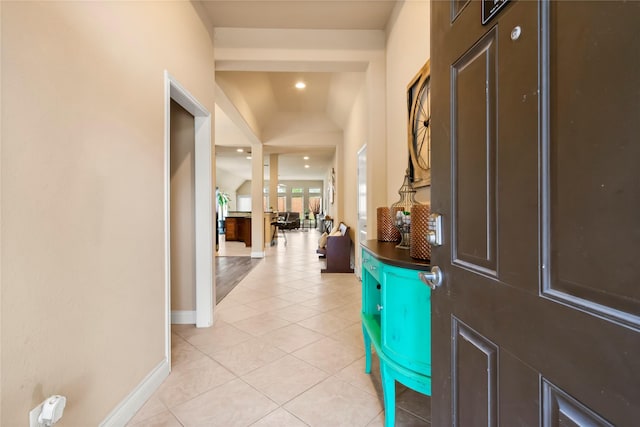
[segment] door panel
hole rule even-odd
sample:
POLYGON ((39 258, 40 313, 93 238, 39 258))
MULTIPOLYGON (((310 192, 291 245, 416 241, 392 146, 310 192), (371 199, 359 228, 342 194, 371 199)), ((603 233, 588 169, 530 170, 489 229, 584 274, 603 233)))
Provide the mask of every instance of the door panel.
POLYGON ((461 265, 493 275, 496 273, 495 162, 496 86, 496 33, 495 29, 487 34, 452 66, 452 150, 455 154, 454 159, 454 193, 457 197, 453 199, 454 220, 453 224, 454 260, 461 265))
POLYGON ((555 3, 542 10, 544 36, 552 42, 544 45, 543 56, 549 58, 546 64, 559 64, 542 70, 548 81, 548 117, 548 135, 545 154, 547 192, 544 202, 550 221, 544 252, 549 268, 543 285, 545 294, 597 314, 616 319, 635 327, 640 327, 640 271, 637 267, 637 250, 640 246, 640 232, 638 211, 631 208, 640 204, 640 180, 632 180, 629 172, 635 169, 640 158, 640 119, 640 96, 637 89, 640 84, 640 59, 637 50, 627 55, 626 41, 640 39, 640 3, 634 1, 631 7, 613 3, 605 7, 590 3, 583 4, 579 10, 562 3, 555 3), (586 34, 570 30, 574 26, 594 29, 586 34), (576 73, 571 65, 578 63, 590 72, 576 73), (614 87, 611 80, 632 83, 627 87, 614 87), (596 271, 606 272, 606 280, 596 275, 596 271), (616 251, 615 247, 635 249, 616 251))
POLYGON ((452 0, 452 6, 451 11, 452 21, 455 20, 460 13, 463 9, 470 1, 471 0, 452 0))
POLYGON ((444 215, 445 245, 432 248, 432 263, 441 267, 445 276, 443 286, 432 293, 433 425, 635 425, 640 413, 640 335, 638 331, 640 263, 635 262, 640 236, 640 169, 635 165, 640 157, 640 57, 639 3, 510 1, 486 27, 481 24, 481 2, 453 2, 432 2, 432 210, 444 215))
POLYGON ((454 316, 453 321, 453 375, 453 412, 455 425, 476 425, 497 426, 498 354, 498 349, 496 345, 470 328, 454 316), (464 389, 472 389, 475 393, 465 393, 464 389))
POLYGON ((570 426, 576 426, 613 427, 611 424, 593 412, 588 408, 543 378, 542 381, 542 427, 570 426))

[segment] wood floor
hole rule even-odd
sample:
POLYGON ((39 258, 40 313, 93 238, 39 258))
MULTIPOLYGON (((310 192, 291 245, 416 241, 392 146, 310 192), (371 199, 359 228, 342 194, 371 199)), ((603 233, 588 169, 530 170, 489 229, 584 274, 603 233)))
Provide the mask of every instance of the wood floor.
POLYGON ((215 256, 216 285, 216 303, 219 303, 261 260, 252 258, 247 256, 215 256))

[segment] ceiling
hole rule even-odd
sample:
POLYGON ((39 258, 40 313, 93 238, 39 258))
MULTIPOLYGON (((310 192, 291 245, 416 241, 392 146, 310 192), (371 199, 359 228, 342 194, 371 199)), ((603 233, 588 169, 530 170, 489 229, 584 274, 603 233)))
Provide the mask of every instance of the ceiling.
MULTIPOLYGON (((239 112, 249 110, 252 117, 239 117, 223 104, 216 105, 215 133, 217 169, 251 180, 251 161, 246 159, 246 153, 237 153, 237 148, 251 149, 251 141, 262 141, 265 158, 265 179, 269 176, 269 154, 279 154, 278 166, 279 180, 324 179, 334 155, 335 146, 305 145, 305 141, 286 139, 280 135, 285 129, 297 126, 303 128, 309 123, 320 132, 341 132, 363 81, 364 72, 289 72, 216 70, 216 84, 239 112), (247 123, 255 123, 261 135, 247 135, 247 123), (308 84, 304 90, 295 89, 294 84, 300 80, 308 84), (309 161, 304 160, 302 156, 310 156, 309 161)), ((322 30, 384 30, 397 1, 373 0, 341 1, 331 0, 245 1, 241 0, 225 1, 201 1, 201 12, 213 28, 317 29, 322 30)))
POLYGON ((215 27, 254 28, 305 29, 357 29, 384 30, 394 6, 397 1, 377 0, 315 0, 255 1, 233 0, 229 1, 205 0, 202 3, 211 23, 215 27))

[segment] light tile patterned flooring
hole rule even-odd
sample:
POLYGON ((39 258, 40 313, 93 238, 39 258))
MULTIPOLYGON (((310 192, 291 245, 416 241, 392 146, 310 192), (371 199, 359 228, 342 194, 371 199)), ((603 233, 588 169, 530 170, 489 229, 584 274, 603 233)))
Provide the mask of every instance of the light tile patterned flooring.
MULTIPOLYGON (((319 274, 324 262, 315 255, 319 232, 287 231, 287 246, 280 237, 276 246, 267 249, 266 256, 217 307, 215 324, 211 328, 197 329, 191 325, 173 325, 172 330, 172 373, 130 422, 128 426, 273 426, 277 427, 318 426, 384 426, 383 400, 377 359, 374 353, 372 375, 364 374, 364 352, 359 315, 361 294, 359 281, 354 274, 319 274)), ((396 426, 430 426, 430 398, 397 384, 396 426)))

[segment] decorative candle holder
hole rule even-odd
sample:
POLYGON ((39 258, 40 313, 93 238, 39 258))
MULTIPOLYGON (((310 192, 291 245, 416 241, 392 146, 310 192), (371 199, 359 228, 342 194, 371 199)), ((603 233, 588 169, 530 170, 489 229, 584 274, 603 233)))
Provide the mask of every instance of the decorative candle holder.
POLYGON ((403 183, 398 192, 400 196, 400 200, 391 205, 391 210, 393 215, 394 225, 400 233, 401 237, 401 242, 395 247, 401 249, 410 249, 411 217, 411 208, 419 203, 415 199, 416 190, 414 189, 410 178, 409 171, 407 168, 403 183))
POLYGON ((400 234, 398 230, 394 224, 394 215, 389 207, 377 207, 377 240, 387 242, 397 242, 401 240, 400 234))
POLYGON ((423 204, 419 204, 412 207, 412 227, 410 239, 410 257, 423 260, 430 260, 431 249, 426 237, 429 230, 429 223, 430 205, 423 204))

